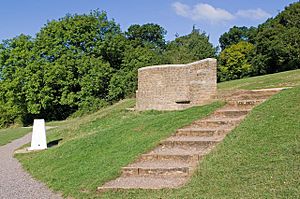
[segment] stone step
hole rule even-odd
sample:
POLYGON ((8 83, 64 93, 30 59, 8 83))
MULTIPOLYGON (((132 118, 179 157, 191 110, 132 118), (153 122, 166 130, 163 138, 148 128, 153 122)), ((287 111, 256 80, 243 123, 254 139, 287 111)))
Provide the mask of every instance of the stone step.
POLYGON ((275 94, 283 90, 290 88, 291 87, 283 87, 281 88, 271 88, 263 89, 251 90, 252 92, 261 93, 259 92, 264 93, 270 93, 275 94))
POLYGON ((208 137, 198 136, 194 137, 190 136, 172 136, 165 140, 160 143, 160 146, 166 148, 180 147, 185 149, 198 148, 202 149, 204 145, 204 147, 209 146, 215 144, 219 142, 224 138, 222 137, 208 137))
POLYGON ((195 128, 188 127, 180 129, 177 130, 175 135, 178 136, 214 136, 223 135, 227 133, 227 132, 231 130, 229 129, 210 128, 195 128))
POLYGON ((256 96, 265 96, 265 98, 267 98, 286 88, 275 88, 273 89, 268 89, 252 90, 248 90, 230 91, 231 90, 225 91, 221 91, 217 96, 218 99, 228 99, 232 98, 232 97, 237 99, 241 99, 242 96, 253 96, 255 100, 256 96))
POLYGON ((205 154, 205 152, 211 147, 208 145, 201 145, 197 147, 184 147, 181 145, 175 145, 168 147, 164 145, 160 145, 157 147, 148 154, 163 155, 199 155, 205 154))
POLYGON ((196 165, 196 162, 188 162, 180 160, 181 161, 167 160, 162 161, 162 160, 151 161, 147 160, 149 161, 140 161, 127 166, 122 168, 122 176, 186 176, 190 175, 192 170, 192 166, 196 165))
POLYGON ((228 99, 235 100, 264 100, 268 99, 271 95, 267 94, 242 94, 244 95, 237 96, 233 96, 228 99))
POLYGON ((163 161, 167 160, 172 161, 179 161, 192 162, 199 161, 201 158, 203 154, 202 153, 190 154, 185 153, 181 154, 181 153, 176 154, 172 153, 171 154, 163 153, 156 153, 152 152, 148 154, 144 154, 139 157, 138 161, 154 161, 159 160, 163 161))
POLYGON ((218 142, 222 140, 226 136, 222 135, 220 136, 172 136, 166 139, 164 142, 183 142, 183 145, 186 142, 194 142, 198 143, 198 141, 201 145, 201 142, 218 142))
POLYGON ((247 115, 250 111, 250 109, 246 109, 240 110, 242 109, 237 109, 226 107, 226 108, 215 111, 214 114, 215 116, 224 117, 239 117, 247 115))
POLYGON ((269 97, 273 95, 278 93, 278 91, 276 90, 251 90, 249 91, 248 91, 244 93, 237 95, 239 96, 246 95, 261 96, 265 96, 269 97))
POLYGON ((167 176, 161 177, 157 176, 153 177, 145 176, 131 176, 129 177, 123 177, 117 178, 117 179, 106 183, 102 186, 97 188, 98 193, 99 192, 103 192, 108 190, 129 189, 155 189, 172 188, 176 188, 181 186, 185 183, 187 182, 188 178, 186 177, 173 177, 167 176))
POLYGON ((217 117, 213 115, 213 116, 208 117, 207 119, 203 120, 194 121, 191 126, 196 127, 213 128, 219 127, 220 128, 229 128, 239 124, 242 120, 244 117, 231 118, 227 119, 223 118, 215 118, 217 117))
POLYGON ((261 100, 254 99, 250 100, 231 100, 227 101, 227 106, 229 106, 233 108, 244 109, 251 109, 255 106, 263 102, 265 100, 261 100))

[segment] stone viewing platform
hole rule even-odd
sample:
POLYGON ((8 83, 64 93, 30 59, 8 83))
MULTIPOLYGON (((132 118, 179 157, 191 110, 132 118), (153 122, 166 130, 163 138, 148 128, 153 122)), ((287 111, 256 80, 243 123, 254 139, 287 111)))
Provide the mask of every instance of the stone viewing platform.
POLYGON ((212 101, 216 94, 217 85, 216 68, 217 63, 216 59, 210 58, 187 64, 169 65, 163 65, 143 67, 138 70, 138 89, 136 95, 137 102, 136 103, 136 110, 142 111, 145 110, 179 110, 191 107, 197 105, 203 105, 212 101))

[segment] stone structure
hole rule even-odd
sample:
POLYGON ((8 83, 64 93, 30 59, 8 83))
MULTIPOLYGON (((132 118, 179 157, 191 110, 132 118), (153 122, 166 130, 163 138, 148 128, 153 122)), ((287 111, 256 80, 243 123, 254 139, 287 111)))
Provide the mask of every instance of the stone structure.
POLYGON ((217 85, 216 70, 216 66, 217 64, 216 59, 210 58, 188 64, 174 65, 167 65, 151 66, 138 69, 138 90, 136 94, 136 110, 178 110, 188 108, 197 105, 202 105, 210 102, 216 94, 217 85))

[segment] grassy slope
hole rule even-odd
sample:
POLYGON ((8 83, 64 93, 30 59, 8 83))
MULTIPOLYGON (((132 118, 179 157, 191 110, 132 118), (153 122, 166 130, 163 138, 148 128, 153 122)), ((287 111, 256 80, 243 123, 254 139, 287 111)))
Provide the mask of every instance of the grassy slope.
POLYGON ((277 95, 253 110, 246 120, 225 138, 224 142, 217 146, 214 151, 205 158, 200 165, 198 171, 193 177, 190 183, 184 187, 179 189, 154 191, 132 190, 128 191, 108 192, 101 196, 104 198, 173 198, 275 198, 299 198, 300 194, 300 188, 299 184, 300 174, 300 127, 299 123, 300 119, 300 87, 288 90, 277 95))
MULTIPOLYGON (((125 110, 125 108, 134 106, 134 100, 126 100, 89 116, 75 120, 65 121, 64 125, 52 131, 47 140, 63 139, 58 147, 50 148, 49 150, 27 154, 20 154, 16 156, 23 164, 26 169, 35 177, 45 182, 48 186, 57 191, 63 192, 65 196, 70 195, 77 198, 83 198, 95 196, 95 191, 97 187, 108 180, 112 179, 119 175, 120 168, 133 161, 138 155, 143 153, 157 145, 160 140, 168 136, 178 128, 188 124, 198 118, 206 116, 217 108, 221 106, 221 103, 215 103, 206 106, 191 108, 183 111, 161 112, 156 111, 138 112, 130 112, 125 110)), ((61 123, 52 123, 52 125, 61 125, 61 123)))
POLYGON ((267 75, 248 78, 219 83, 218 85, 218 89, 225 90, 246 89, 259 89, 264 88, 285 87, 291 87, 300 86, 300 69, 296 70, 267 75))
POLYGON ((11 142, 12 141, 25 135, 31 131, 31 129, 25 128, 11 128, 7 129, 0 129, 0 146, 4 145, 11 142))
MULTIPOLYGON (((51 122, 46 125, 61 126, 51 131, 48 140, 63 139, 58 147, 42 152, 18 156, 25 167, 35 176, 45 182, 53 189, 63 191, 65 195, 71 195, 78 198, 95 196, 95 187, 118 174, 119 168, 132 160, 139 154, 155 145, 160 138, 166 136, 179 126, 189 122, 197 117, 195 113, 200 110, 200 116, 210 111, 213 107, 207 107, 203 109, 195 108, 181 112, 157 113, 159 112, 134 113, 124 111, 124 107, 133 107, 134 101, 128 100, 85 117, 59 122, 51 122), (192 117, 185 118, 186 114, 192 117)), ((254 172, 242 163, 238 166, 234 166, 235 161, 227 164, 231 169, 217 163, 231 160, 236 155, 238 160, 247 158, 249 151, 245 153, 244 145, 233 145, 238 148, 234 151, 229 150, 233 142, 244 141, 239 139, 239 131, 237 130, 227 138, 223 144, 219 146, 215 153, 209 155, 201 165, 200 173, 195 176, 189 186, 175 191, 154 191, 110 192, 102 197, 108 198, 126 198, 139 197, 150 198, 183 197, 187 198, 204 196, 210 198, 214 196, 219 198, 220 194, 237 197, 242 193, 238 187, 228 188, 227 183, 235 182, 235 178, 240 181, 240 177, 246 179, 251 178, 243 176, 247 170, 254 172), (225 176, 217 178, 220 182, 218 183, 212 178, 206 176, 219 174, 225 176), (215 160, 216 167, 211 166, 215 160)), ((287 72, 221 83, 217 86, 222 90, 235 89, 251 89, 300 85, 300 70, 287 72)), ((283 102, 287 98, 296 98, 290 94, 280 94, 278 106, 271 104, 277 111, 281 108, 285 109, 286 114, 293 114, 299 118, 298 113, 292 113, 295 102, 283 102), (286 106, 291 106, 288 110, 286 106)), ((292 163, 286 162, 286 167, 292 165, 289 174, 294 174, 294 167, 299 165, 299 160, 292 163)), ((248 190, 253 187, 252 182, 246 180, 244 184, 240 182, 240 186, 248 190)), ((256 166, 251 164, 255 171, 270 166, 264 162, 256 166)), ((268 131, 269 126, 255 126, 255 131, 262 132, 268 131)), ((294 141, 298 146, 298 149, 291 145, 289 149, 299 154, 299 136, 294 141)), ((255 160, 260 151, 253 150, 251 158, 255 160)), ((252 118, 263 107, 268 106, 264 104, 252 114, 252 118)), ((280 152, 279 156, 285 159, 290 157, 280 152)), ((287 172, 287 168, 279 168, 277 172, 287 172)), ((265 115, 270 115, 268 108, 263 110, 265 115)), ((246 144, 255 149, 257 143, 246 144)), ((300 128, 292 127, 291 134, 300 128)), ((270 140, 264 140, 263 144, 268 145, 270 140)), ((283 128, 287 128, 289 124, 284 122, 283 128)), ((268 156, 265 161, 273 161, 268 156)), ((293 187, 295 193, 300 190, 293 187)), ((283 121, 279 117, 278 124, 283 121)), ((262 182, 258 181, 257 187, 262 182)), ((262 194, 261 189, 257 194, 262 194)), ((250 121, 249 126, 254 125, 250 121)), ((0 134, 7 130, 1 130, 0 134)), ((299 174, 294 175, 299 178, 299 174)), ((284 91, 288 93, 293 91, 284 91)), ((275 159, 280 157, 274 156, 275 159)), ((262 186, 266 188, 270 186, 262 186)))
MULTIPOLYGON (((299 70, 295 70, 269 75, 260 76, 231 81, 220 83, 218 85, 218 89, 222 91, 226 92, 226 90, 242 89, 255 89, 264 88, 281 87, 300 86, 300 68, 299 70)), ((23 129, 2 129, 0 132, 0 146, 8 143, 13 140, 23 136, 28 132, 23 129)), ((82 118, 75 119, 57 122, 52 122, 46 124, 49 126, 67 126, 67 127, 71 126, 75 123, 89 122, 91 117, 93 117, 94 113, 90 117, 86 117, 82 122, 82 118)))

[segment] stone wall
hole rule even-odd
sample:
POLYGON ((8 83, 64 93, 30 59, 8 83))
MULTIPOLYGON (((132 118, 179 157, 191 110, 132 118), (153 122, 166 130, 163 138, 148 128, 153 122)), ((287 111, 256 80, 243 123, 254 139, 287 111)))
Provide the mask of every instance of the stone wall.
POLYGON ((188 64, 174 65, 167 65, 151 66, 138 69, 138 90, 136 94, 136 109, 141 111, 144 110, 178 110, 187 108, 193 106, 206 104, 212 101, 212 100, 216 94, 217 79, 216 78, 216 59, 210 58, 188 64))

